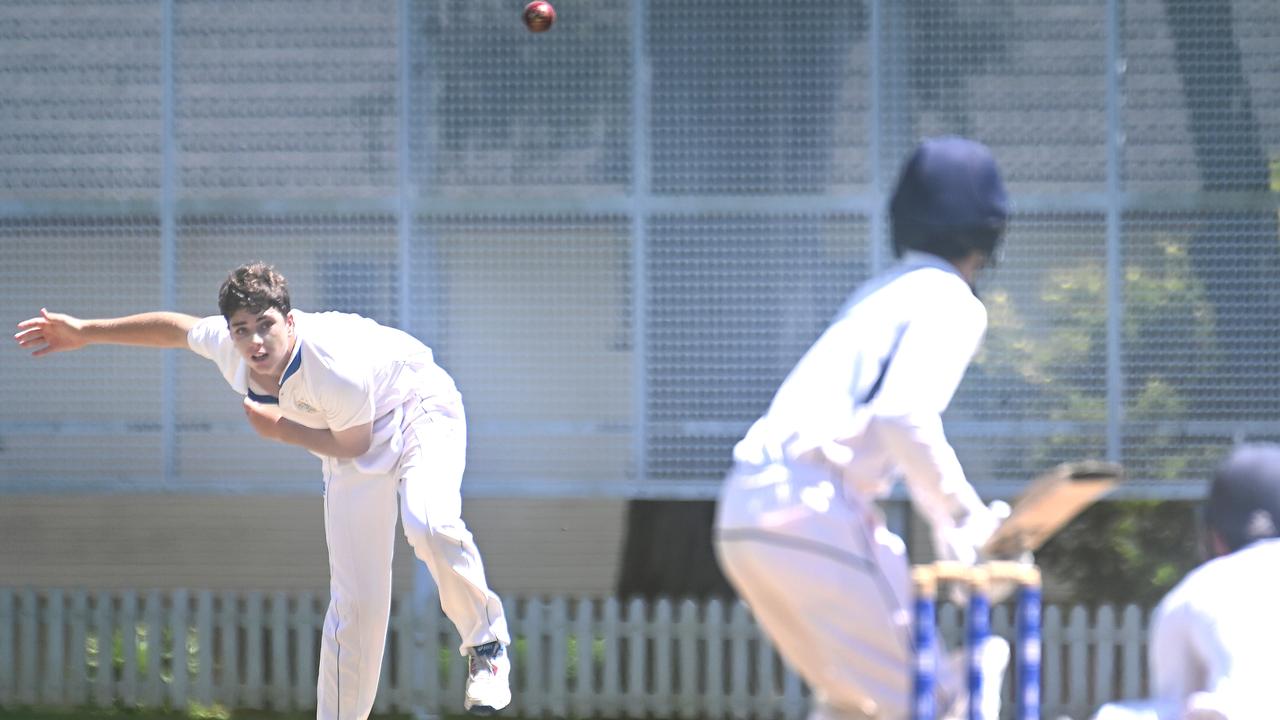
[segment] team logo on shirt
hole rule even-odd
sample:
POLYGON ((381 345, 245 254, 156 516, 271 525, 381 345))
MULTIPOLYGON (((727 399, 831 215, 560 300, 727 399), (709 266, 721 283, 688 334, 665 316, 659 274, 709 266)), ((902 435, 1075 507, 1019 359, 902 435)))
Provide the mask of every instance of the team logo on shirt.
POLYGON ((314 413, 318 412, 318 409, 308 403, 304 400, 295 400, 295 406, 300 410, 310 413, 314 413))

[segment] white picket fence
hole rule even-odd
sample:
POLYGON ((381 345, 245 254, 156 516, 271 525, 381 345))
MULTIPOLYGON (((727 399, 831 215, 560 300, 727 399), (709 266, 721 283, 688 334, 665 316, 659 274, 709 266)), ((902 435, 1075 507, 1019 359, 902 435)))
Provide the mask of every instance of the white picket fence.
MULTIPOLYGON (((310 593, 111 591, 0 588, 0 706, 123 706, 184 708, 193 703, 238 708, 301 710, 313 708, 320 631, 326 598, 310 593)), ((806 712, 808 692, 762 639, 744 605, 720 602, 513 597, 504 599, 514 637, 513 714, 535 717, 801 719, 806 712)), ((1145 688, 1145 615, 1138 607, 1088 609, 1048 607, 1043 614, 1043 668, 1044 718, 1085 717, 1104 700, 1140 696, 1145 688)), ((460 711, 464 674, 455 632, 436 605, 404 595, 396 598, 376 711, 434 715, 460 711)), ((940 611, 939 626, 955 648, 962 631, 962 613, 949 605, 940 611)), ((1011 608, 1000 606, 992 615, 993 631, 1011 637, 1011 608)))

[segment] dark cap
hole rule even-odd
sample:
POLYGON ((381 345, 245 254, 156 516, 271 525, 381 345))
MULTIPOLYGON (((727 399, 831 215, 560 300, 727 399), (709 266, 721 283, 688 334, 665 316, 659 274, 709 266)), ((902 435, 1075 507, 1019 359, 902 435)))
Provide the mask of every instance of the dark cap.
POLYGON ((1256 540, 1280 536, 1280 445, 1260 443, 1237 446, 1219 466, 1211 485, 1205 509, 1205 519, 1207 526, 1218 532, 1231 550, 1236 550, 1256 540))
POLYGON ((923 140, 904 166, 890 205, 891 216, 895 223, 939 230, 953 229, 958 230, 1002 227, 1008 215, 1008 198, 997 164, 990 150, 980 142, 958 137, 943 137, 923 140))

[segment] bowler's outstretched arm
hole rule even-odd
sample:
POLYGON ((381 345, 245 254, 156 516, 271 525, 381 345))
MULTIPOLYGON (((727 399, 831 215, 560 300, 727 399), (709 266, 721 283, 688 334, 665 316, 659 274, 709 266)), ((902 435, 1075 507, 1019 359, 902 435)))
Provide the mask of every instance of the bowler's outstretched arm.
POLYGON ((199 318, 181 313, 158 311, 105 319, 83 319, 60 313, 53 313, 42 307, 39 316, 18 323, 19 331, 13 336, 20 346, 31 351, 33 356, 41 356, 57 352, 76 350, 91 344, 113 344, 165 348, 188 348, 187 333, 199 318))

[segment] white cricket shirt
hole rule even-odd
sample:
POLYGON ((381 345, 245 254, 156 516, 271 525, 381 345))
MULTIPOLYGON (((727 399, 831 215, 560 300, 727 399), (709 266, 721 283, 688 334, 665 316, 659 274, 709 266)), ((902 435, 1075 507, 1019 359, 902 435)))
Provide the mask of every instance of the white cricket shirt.
POLYGON ((932 254, 908 251, 899 263, 854 292, 834 320, 783 381, 769 408, 734 449, 735 460, 752 465, 783 461, 819 462, 839 467, 848 489, 871 496, 887 495, 899 471, 910 486, 913 502, 936 525, 948 526, 973 511, 985 511, 944 435, 941 418, 981 342, 988 322, 985 307, 952 264, 932 254))
POLYGON ((1153 615, 1149 652, 1154 696, 1183 704, 1197 692, 1208 693, 1232 720, 1259 720, 1280 716, 1276 703, 1277 660, 1280 654, 1280 539, 1259 540, 1231 554, 1212 559, 1189 573, 1159 604, 1153 615))
POLYGON ((388 472, 396 466, 403 446, 402 428, 406 411, 416 406, 462 417, 461 397, 451 377, 435 363, 431 349, 407 333, 358 315, 334 312, 308 313, 293 309, 290 314, 294 317, 297 339, 294 352, 284 372, 278 395, 251 384, 247 364, 235 347, 225 320, 220 314, 201 319, 188 333, 188 344, 194 352, 216 363, 224 378, 235 391, 260 402, 278 404, 283 417, 310 428, 340 431, 365 423, 373 423, 373 443, 367 452, 353 461, 363 471, 373 473, 388 472))

